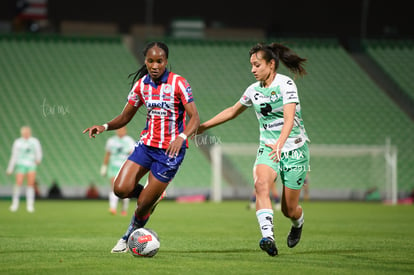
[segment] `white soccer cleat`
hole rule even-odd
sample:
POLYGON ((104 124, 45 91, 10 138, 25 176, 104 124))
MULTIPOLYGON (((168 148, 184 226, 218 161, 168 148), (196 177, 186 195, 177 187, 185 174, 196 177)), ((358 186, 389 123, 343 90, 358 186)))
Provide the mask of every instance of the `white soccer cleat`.
POLYGON ((122 239, 118 240, 117 244, 112 248, 111 253, 126 253, 127 251, 127 241, 121 238, 122 239))
POLYGON ((34 213, 35 210, 33 206, 27 206, 27 211, 30 213, 34 213))
POLYGON ((11 212, 16 212, 18 209, 18 205, 11 205, 9 209, 10 209, 11 212))

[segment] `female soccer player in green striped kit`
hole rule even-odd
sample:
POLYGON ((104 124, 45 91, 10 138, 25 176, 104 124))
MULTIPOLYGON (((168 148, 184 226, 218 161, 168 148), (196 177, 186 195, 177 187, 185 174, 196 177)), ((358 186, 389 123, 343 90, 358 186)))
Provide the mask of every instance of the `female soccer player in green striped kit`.
POLYGON ((277 72, 280 60, 293 74, 302 76, 307 73, 303 66, 306 60, 300 57, 290 49, 282 44, 274 43, 269 45, 259 44, 250 49, 250 56, 251 70, 257 81, 248 87, 238 102, 234 105, 224 110, 209 120, 200 125, 197 134, 235 118, 249 107, 254 107, 260 126, 260 144, 257 152, 257 156, 253 171, 254 182, 256 197, 256 214, 262 235, 259 246, 271 256, 276 256, 278 252, 273 231, 273 212, 269 193, 272 182, 280 175, 283 185, 281 208, 284 215, 291 220, 292 226, 287 238, 287 244, 291 249, 300 241, 304 220, 304 213, 302 208, 299 204, 299 198, 309 165, 309 152, 307 144, 308 139, 301 116, 301 110, 296 85, 292 79, 277 72))

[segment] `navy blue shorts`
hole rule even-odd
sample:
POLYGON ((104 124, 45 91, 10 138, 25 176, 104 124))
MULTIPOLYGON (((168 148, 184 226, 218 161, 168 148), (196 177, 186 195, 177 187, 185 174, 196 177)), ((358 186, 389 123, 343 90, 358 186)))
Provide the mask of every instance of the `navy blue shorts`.
POLYGON ((173 179, 177 172, 185 156, 186 148, 182 148, 177 156, 171 158, 166 154, 166 150, 145 145, 142 142, 138 141, 133 152, 128 159, 140 165, 145 168, 149 169, 152 173, 158 180, 162 182, 169 183, 173 179))

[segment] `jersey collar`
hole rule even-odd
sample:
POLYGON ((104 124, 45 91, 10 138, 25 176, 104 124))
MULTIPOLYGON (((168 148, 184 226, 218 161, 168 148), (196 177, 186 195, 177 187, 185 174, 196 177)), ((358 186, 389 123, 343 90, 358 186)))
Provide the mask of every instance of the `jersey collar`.
POLYGON ((155 88, 162 83, 167 83, 169 75, 169 72, 166 68, 165 71, 158 81, 155 82, 154 83, 149 74, 146 75, 143 82, 145 83, 143 84, 149 84, 155 88))

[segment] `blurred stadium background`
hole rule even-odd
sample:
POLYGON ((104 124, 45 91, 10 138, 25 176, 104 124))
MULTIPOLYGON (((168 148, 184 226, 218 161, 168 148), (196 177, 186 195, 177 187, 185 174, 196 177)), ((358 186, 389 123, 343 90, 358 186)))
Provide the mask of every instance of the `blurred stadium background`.
MULTIPOLYGON (((108 180, 98 175, 103 159, 105 141, 114 133, 106 133, 91 141, 81 131, 91 125, 108 121, 122 111, 130 86, 127 76, 142 64, 141 50, 146 41, 164 40, 170 48, 169 68, 188 79, 192 86, 202 122, 237 101, 247 86, 255 81, 250 72, 248 52, 251 46, 260 41, 286 42, 301 56, 308 58, 308 75, 297 81, 305 123, 311 142, 310 193, 311 199, 381 200, 389 198, 390 169, 384 154, 395 151, 398 155, 396 173, 399 200, 409 197, 414 187, 414 85, 412 80, 414 69, 414 29, 408 1, 334 1, 263 1, 256 5, 212 0, 207 2, 150 0, 144 1, 95 1, 63 0, 30 0, 24 1, 3 1, 0 5, 0 112, 2 125, 0 133, 0 197, 10 196, 14 179, 5 175, 13 141, 18 136, 21 125, 31 125, 34 135, 40 139, 45 157, 38 171, 38 184, 42 196, 46 196, 50 185, 55 181, 61 186, 66 197, 83 197, 90 183, 96 183, 104 198, 109 188, 108 180)), ((217 128, 191 142, 185 161, 169 189, 170 197, 201 194, 209 197, 212 181, 212 169, 209 152, 213 145, 237 144, 242 151, 258 141, 258 125, 253 111, 249 110, 238 119, 217 128)), ((223 160, 223 198, 249 198, 253 187, 251 173, 254 155, 225 154, 223 160)), ((136 139, 145 122, 145 113, 142 109, 129 125, 129 134, 136 139)))

